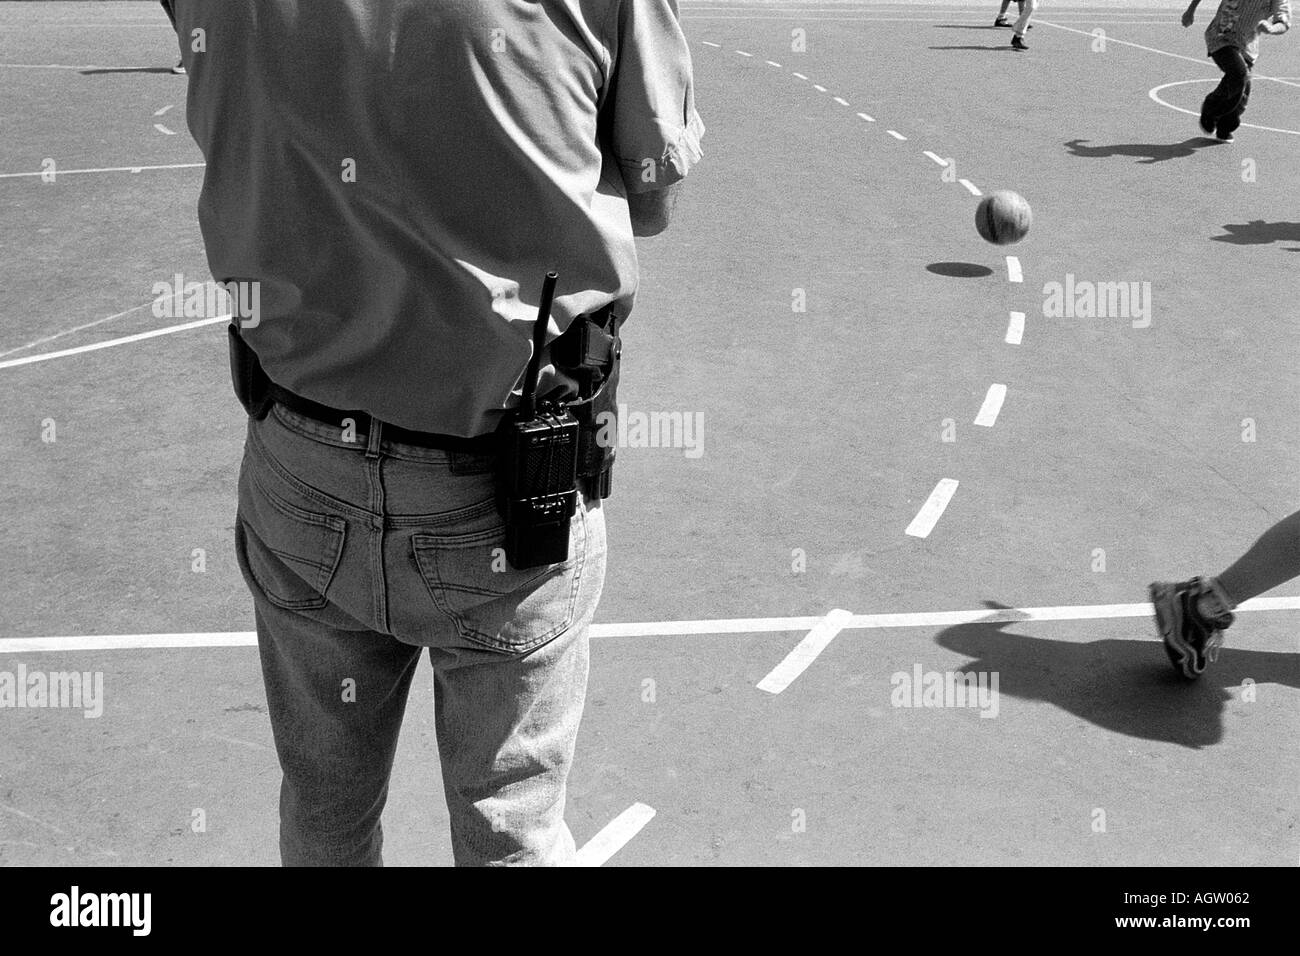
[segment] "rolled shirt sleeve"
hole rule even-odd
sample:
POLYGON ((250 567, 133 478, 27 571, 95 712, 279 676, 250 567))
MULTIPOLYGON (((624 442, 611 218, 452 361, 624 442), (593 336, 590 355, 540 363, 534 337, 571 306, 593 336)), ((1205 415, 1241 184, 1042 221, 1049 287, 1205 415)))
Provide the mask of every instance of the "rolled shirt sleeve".
POLYGON ((607 145, 616 160, 628 193, 642 193, 664 188, 682 180, 702 155, 701 140, 705 127, 695 107, 692 65, 688 45, 680 24, 677 0, 620 0, 611 14, 614 21, 610 46, 612 57, 610 85, 602 110, 606 115, 607 145))
POLYGON ((1291 10, 1289 0, 1272 0, 1272 21, 1284 24, 1289 28, 1291 24, 1291 10))

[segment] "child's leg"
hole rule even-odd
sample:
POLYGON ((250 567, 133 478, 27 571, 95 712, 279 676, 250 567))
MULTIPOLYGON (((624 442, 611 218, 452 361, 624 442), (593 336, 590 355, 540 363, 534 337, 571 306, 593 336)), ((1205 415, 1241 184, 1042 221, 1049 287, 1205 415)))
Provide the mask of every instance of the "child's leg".
POLYGON ((1280 521, 1263 533, 1251 548, 1217 578, 1218 582, 1234 604, 1246 601, 1300 575, 1300 510, 1280 521))
POLYGON ((1216 125, 1216 133, 1220 136, 1229 136, 1240 126, 1242 117, 1247 107, 1252 87, 1251 72, 1248 64, 1244 87, 1236 108, 1226 115, 1219 118, 1216 125))
POLYGON ((1020 15, 1015 22, 1013 29, 1014 35, 1018 37, 1023 37, 1028 27, 1031 18, 1037 6, 1037 0, 1025 0, 1021 5, 1021 10, 1020 15))
MULTIPOLYGON (((1222 120, 1245 106, 1241 102, 1250 78, 1250 67, 1241 51, 1233 46, 1216 51, 1211 58, 1223 70, 1224 75, 1217 87, 1206 96, 1201 109, 1202 127, 1215 128, 1222 120)), ((1239 125, 1240 117, 1239 112, 1236 119, 1239 125)))
POLYGON ((997 19, 999 20, 1004 19, 1006 15, 1012 0, 1002 0, 997 19))

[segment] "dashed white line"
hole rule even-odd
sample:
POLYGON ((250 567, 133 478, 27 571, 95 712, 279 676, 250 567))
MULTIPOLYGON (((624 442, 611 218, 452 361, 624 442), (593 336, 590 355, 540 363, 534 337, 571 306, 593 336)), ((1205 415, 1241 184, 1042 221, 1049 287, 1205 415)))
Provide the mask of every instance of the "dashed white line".
POLYGON ((708 41, 702 41, 703 44, 707 46, 720 49, 721 48, 721 44, 708 41))
POLYGON ((1005 384, 995 383, 990 385, 983 403, 974 422, 975 425, 993 428, 1006 396, 1007 388, 1005 384))
POLYGON ((834 97, 834 101, 838 103, 843 106, 847 107, 850 105, 847 100, 837 96, 838 97, 834 97))
POLYGON ((152 114, 157 117, 165 115, 169 111, 174 107, 170 104, 152 114))
POLYGON ((864 113, 857 113, 856 115, 860 118, 867 122, 877 122, 874 118, 864 113))
POLYGON ((948 160, 931 151, 925 150, 923 154, 942 167, 948 167, 948 160))
POLYGON ((908 535, 923 538, 928 537, 937 522, 944 512, 959 484, 958 480, 945 478, 940 480, 919 512, 904 532, 908 535))
POLYGON ((777 68, 781 68, 781 64, 777 62, 769 60, 766 60, 765 63, 773 67, 777 68))
POLYGON ((827 92, 827 88, 818 84, 814 84, 814 89, 820 92, 827 92))
POLYGON ((733 52, 739 55, 746 57, 752 57, 754 54, 738 49, 733 52))
POLYGON ((1019 259, 1015 256, 1007 256, 1006 261, 1008 273, 1008 280, 1013 283, 1018 283, 1023 282, 1023 273, 1019 259))
POLYGON ((889 128, 886 132, 891 136, 900 141, 906 141, 907 137, 900 133, 889 128))
POLYGON ((160 124, 154 124, 154 128, 161 133, 168 135, 176 135, 176 133, 168 128, 160 124))
POLYGON ((1009 321, 1005 339, 1006 343, 1014 345, 1020 345, 1023 337, 1026 315, 1022 312, 1013 311, 1009 313, 1009 321))
POLYGON ((779 694, 791 684, 819 655, 853 617, 851 611, 836 609, 828 613, 782 661, 756 685, 758 689, 774 694, 779 694))
POLYGON ((797 78, 805 81, 809 79, 808 77, 801 73, 797 72, 792 72, 792 75, 797 78))
POLYGON ((99 342, 64 350, 0 362, 0 369, 27 365, 144 340, 217 323, 230 321, 230 314, 213 318, 207 318, 175 326, 150 331, 120 338, 99 342))
POLYGON ((643 803, 635 803, 600 831, 577 852, 574 865, 581 867, 598 867, 602 865, 631 840, 657 813, 654 809, 643 803))
POLYGON ((962 178, 958 180, 973 196, 982 196, 981 191, 970 180, 962 178))

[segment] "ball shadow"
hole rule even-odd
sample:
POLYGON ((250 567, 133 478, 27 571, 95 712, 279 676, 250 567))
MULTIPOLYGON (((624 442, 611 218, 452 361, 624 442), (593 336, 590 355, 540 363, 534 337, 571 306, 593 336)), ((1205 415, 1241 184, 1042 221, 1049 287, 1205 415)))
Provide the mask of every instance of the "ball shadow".
POLYGON ((986 277, 993 274, 992 268, 979 264, 963 262, 939 262, 926 265, 926 270, 934 274, 949 277, 967 278, 986 277))

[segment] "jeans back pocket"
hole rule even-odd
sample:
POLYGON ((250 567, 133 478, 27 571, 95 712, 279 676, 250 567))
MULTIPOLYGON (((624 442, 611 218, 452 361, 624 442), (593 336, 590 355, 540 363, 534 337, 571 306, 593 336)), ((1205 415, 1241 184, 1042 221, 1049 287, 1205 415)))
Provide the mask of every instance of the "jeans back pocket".
POLYGON ((462 637, 495 650, 519 653, 534 649, 561 635, 573 622, 588 545, 587 516, 580 506, 571 525, 569 558, 562 563, 521 570, 513 569, 504 558, 504 527, 461 534, 414 534, 412 540, 414 559, 434 605, 451 619, 462 637))
POLYGON ((240 497, 236 531, 236 551, 241 567, 252 586, 256 586, 271 603, 288 610, 310 610, 323 608, 329 602, 325 595, 341 560, 347 523, 342 517, 309 511, 286 500, 267 489, 254 477, 250 477, 240 497))

